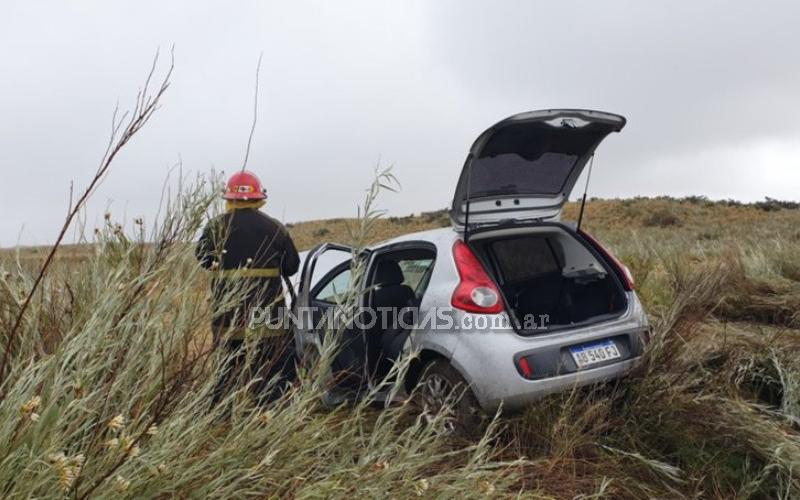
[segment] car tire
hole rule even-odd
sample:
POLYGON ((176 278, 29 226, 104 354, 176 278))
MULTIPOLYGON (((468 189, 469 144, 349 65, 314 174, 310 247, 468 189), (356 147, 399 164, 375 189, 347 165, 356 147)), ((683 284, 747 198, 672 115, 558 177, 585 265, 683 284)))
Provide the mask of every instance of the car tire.
POLYGON ((413 400, 416 406, 423 415, 433 420, 447 407, 449 415, 445 416, 444 424, 447 431, 471 437, 482 433, 485 426, 486 418, 473 392, 459 372, 449 362, 442 360, 435 360, 424 368, 413 393, 413 400))

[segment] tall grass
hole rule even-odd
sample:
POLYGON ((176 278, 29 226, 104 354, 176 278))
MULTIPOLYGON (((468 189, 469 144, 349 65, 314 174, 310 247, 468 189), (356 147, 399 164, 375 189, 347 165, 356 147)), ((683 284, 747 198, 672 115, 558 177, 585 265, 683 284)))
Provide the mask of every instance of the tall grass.
MULTIPOLYGON (((374 496, 394 494, 452 494, 489 488, 505 489, 514 479, 514 471, 492 461, 491 445, 486 441, 455 447, 449 442, 440 422, 413 417, 403 406, 376 413, 367 401, 331 412, 320 408, 318 384, 301 384, 268 409, 254 404, 245 381, 218 406, 208 404, 223 355, 213 351, 207 326, 212 312, 206 292, 206 277, 194 261, 191 244, 217 191, 201 180, 180 194, 159 223, 153 243, 145 243, 144 230, 130 236, 110 220, 98 235, 95 253, 83 264, 54 267, 25 317, 21 339, 2 387, 5 396, 0 403, 0 490, 4 497, 146 497, 170 495, 224 498, 273 495, 346 497, 358 492, 374 496)), ((2 329, 7 332, 32 273, 10 260, 3 263, 2 329)))
MULTIPOLYGON (((213 350, 208 325, 212 312, 207 291, 208 276, 196 266, 191 246, 216 193, 213 183, 198 178, 168 203, 158 224, 147 232, 142 222, 122 229, 109 217, 87 259, 57 261, 25 314, 17 348, 0 389, 0 491, 3 497, 309 497, 524 496, 548 498, 735 497, 800 497, 800 331, 797 324, 800 287, 796 272, 800 250, 790 231, 736 227, 717 238, 698 238, 689 219, 679 228, 596 229, 597 234, 632 268, 653 325, 653 340, 641 364, 625 380, 545 398, 521 414, 500 417, 482 437, 448 435, 441 415, 421 419, 407 404, 375 409, 369 399, 331 411, 320 407, 321 384, 311 383, 314 373, 269 408, 255 405, 244 378, 221 405, 208 404, 223 354, 213 350)), ((0 335, 6 335, 36 272, 29 260, 6 255, 0 263, 0 335)), ((357 246, 365 244, 376 223, 363 220, 350 236, 357 246)))
POLYGON ((641 364, 627 378, 610 386, 585 389, 547 398, 518 417, 510 419, 502 442, 507 446, 506 453, 540 458, 528 470, 523 483, 566 497, 583 494, 594 487, 613 497, 769 497, 794 498, 800 495, 800 427, 797 420, 800 332, 787 323, 786 306, 797 300, 798 289, 779 277, 785 262, 784 241, 726 241, 724 245, 696 247, 676 237, 674 241, 648 241, 639 236, 615 247, 624 261, 637 263, 640 293, 653 314, 654 338, 641 364), (769 288, 759 286, 768 277, 769 288))

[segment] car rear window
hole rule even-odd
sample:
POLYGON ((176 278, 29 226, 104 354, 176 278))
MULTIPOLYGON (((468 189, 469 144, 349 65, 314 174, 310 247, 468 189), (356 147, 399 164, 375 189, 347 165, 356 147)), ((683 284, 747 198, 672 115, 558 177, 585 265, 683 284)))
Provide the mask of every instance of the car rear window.
POLYGON ((515 153, 503 154, 492 157, 478 159, 473 163, 471 184, 473 187, 471 197, 479 197, 497 195, 524 194, 555 194, 560 193, 578 158, 577 155, 550 152, 546 152, 534 160, 528 160, 515 153))
POLYGON ((538 194, 553 195, 563 192, 566 181, 579 161, 608 131, 581 131, 570 129, 556 129, 546 126, 533 127, 528 124, 518 124, 505 127, 494 134, 483 148, 479 157, 474 160, 471 167, 470 197, 475 198, 500 195, 513 195, 538 194))
POLYGON ((497 241, 491 244, 491 250, 499 267, 504 280, 509 283, 514 283, 526 281, 547 274, 560 271, 560 266, 547 238, 535 237, 524 237, 497 241))

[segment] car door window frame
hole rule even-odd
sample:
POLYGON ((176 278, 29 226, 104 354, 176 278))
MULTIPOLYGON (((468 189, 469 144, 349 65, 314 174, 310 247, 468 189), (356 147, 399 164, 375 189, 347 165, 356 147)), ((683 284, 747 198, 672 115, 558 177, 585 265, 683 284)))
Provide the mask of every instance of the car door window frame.
MULTIPOLYGON (((391 244, 378 248, 373 249, 366 270, 366 278, 365 282, 367 291, 371 289, 374 285, 374 278, 376 262, 386 254, 406 250, 430 250, 433 254, 433 260, 431 267, 435 266, 438 253, 436 245, 430 242, 422 240, 415 240, 411 241, 405 241, 391 244)), ((366 305, 371 305, 371 293, 365 293, 366 305)))
MULTIPOLYGON (((297 306, 306 307, 310 307, 311 295, 309 289, 312 275, 316 267, 318 258, 324 253, 332 250, 353 253, 353 248, 345 245, 330 242, 326 242, 316 246, 309 251, 302 268, 298 283, 297 302, 293 307, 297 314, 297 306)), ((313 325, 306 324, 302 321, 294 327, 295 335, 302 335, 310 333, 314 331, 313 325)), ((344 261, 349 263, 351 261, 344 261)))
MULTIPOLYGON (((345 272, 351 272, 352 262, 350 261, 346 261, 336 266, 324 276, 319 281, 312 289, 309 294, 309 300, 333 304, 336 302, 320 299, 317 296, 334 280, 340 275, 345 272)), ((348 288, 352 282, 352 275, 348 282, 348 288)), ((344 290, 338 291, 343 292, 344 290)))

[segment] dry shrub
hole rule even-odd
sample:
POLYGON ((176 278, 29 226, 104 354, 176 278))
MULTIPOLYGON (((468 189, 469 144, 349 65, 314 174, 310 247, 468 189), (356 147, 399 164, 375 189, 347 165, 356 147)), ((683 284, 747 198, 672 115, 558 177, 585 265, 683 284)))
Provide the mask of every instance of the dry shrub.
POLYGON ((673 497, 767 497, 800 494, 800 484, 794 472, 800 464, 800 437, 793 429, 797 424, 798 395, 800 336, 776 329, 757 331, 717 321, 721 302, 731 293, 743 293, 745 267, 737 250, 732 248, 697 260, 667 249, 653 258, 664 273, 653 280, 670 289, 671 302, 654 319, 654 338, 641 364, 626 378, 610 384, 549 397, 509 421, 500 441, 507 458, 524 456, 531 461, 523 470, 520 486, 539 488, 560 499, 601 491, 612 498, 673 497))
POLYGON ((647 215, 642 222, 645 227, 668 227, 681 225, 681 221, 679 217, 671 211, 667 209, 661 209, 647 215))
MULTIPOLYGON (((484 491, 506 491, 516 480, 518 464, 497 462, 489 439, 457 445, 446 432, 442 414, 423 419, 401 406, 377 412, 369 400, 331 412, 320 407, 320 385, 310 381, 295 388, 269 408, 255 405, 248 385, 254 382, 243 378, 226 399, 215 407, 209 404, 218 371, 225 359, 207 343, 207 326, 212 312, 205 291, 206 278, 194 260, 192 242, 217 191, 201 181, 167 210, 150 243, 113 228, 101 230, 94 255, 78 265, 53 268, 24 319, 20 339, 0 388, 0 491, 7 498, 55 497, 100 498, 206 497, 225 498, 281 496, 302 497, 402 496, 445 495, 461 490, 481 497, 484 491)), ((7 266, 0 278, 5 292, 0 303, 0 337, 6 334, 19 300, 9 294, 15 283, 30 283, 27 271, 7 266)), ((235 291, 220 305, 237 300, 235 291)))
POLYGON ((736 270, 735 279, 731 287, 723 291, 724 300, 718 313, 722 317, 732 320, 743 321, 753 321, 769 324, 788 326, 796 326, 800 317, 800 285, 786 277, 791 275, 797 258, 795 253, 785 247, 776 245, 763 245, 756 251, 751 251, 741 256, 736 262, 736 270))
MULTIPOLYGON (((799 254, 788 211, 775 212, 769 224, 753 228, 753 207, 723 207, 687 200, 687 207, 723 213, 726 231, 716 239, 697 240, 695 230, 604 226, 599 235, 634 272, 640 296, 651 315, 654 337, 640 365, 621 381, 549 396, 520 414, 505 416, 481 439, 447 436, 440 421, 421 420, 404 405, 377 412, 366 402, 331 412, 320 408, 318 387, 311 383, 299 387, 270 409, 254 407, 244 386, 234 392, 224 406, 209 408, 208 399, 221 356, 208 350, 206 284, 191 255, 191 244, 210 192, 199 188, 197 196, 182 203, 147 246, 137 235, 116 234, 112 226, 103 228, 99 243, 76 259, 60 261, 37 296, 23 330, 22 354, 15 360, 0 403, 0 490, 5 497, 228 497, 261 496, 317 497, 516 496, 559 498, 795 497, 799 495, 800 332, 788 313, 798 310, 793 268, 799 254), (731 224, 732 213, 742 215, 741 225, 731 224)), ((0 283, 0 331, 6 331, 40 257, 24 257, 3 259, 0 283)), ((392 225, 380 219, 365 241, 440 223, 433 215, 429 221, 392 225)), ((599 199, 595 220, 618 220, 620 207, 599 199)), ((340 240, 351 221, 337 221, 324 239, 340 240)), ((668 204, 666 200, 634 200, 631 209, 668 204)), ((318 223, 305 227, 309 231, 329 226, 318 223)))

